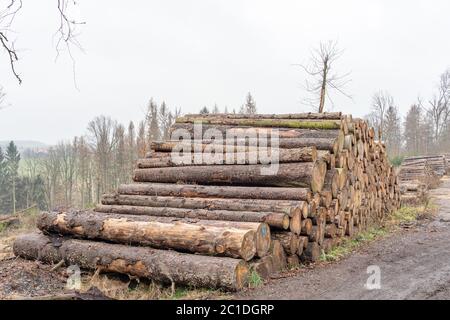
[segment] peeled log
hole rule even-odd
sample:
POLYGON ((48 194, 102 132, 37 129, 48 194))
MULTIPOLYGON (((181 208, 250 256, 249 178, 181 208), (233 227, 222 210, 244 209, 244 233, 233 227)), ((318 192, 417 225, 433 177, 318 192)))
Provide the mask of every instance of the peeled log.
POLYGON ((113 215, 90 212, 69 212, 65 213, 45 212, 40 215, 37 224, 42 231, 64 235, 70 235, 81 238, 105 240, 120 243, 143 245, 164 249, 172 249, 202 254, 227 256, 235 258, 241 258, 247 261, 252 259, 256 252, 256 235, 254 230, 229 227, 217 227, 200 223, 196 224, 184 223, 179 221, 165 222, 149 221, 151 217, 120 215, 113 215))
POLYGON ((241 260, 223 257, 222 258, 181 253, 167 250, 158 250, 146 247, 132 247, 124 245, 78 240, 65 240, 61 238, 51 238, 39 233, 18 236, 14 243, 14 254, 26 259, 39 260, 46 263, 57 263, 63 260, 66 266, 77 265, 84 269, 112 272, 125 274, 140 278, 147 278, 167 284, 174 283, 196 287, 223 288, 229 290, 239 290, 246 286, 249 273, 248 264, 241 260))
POLYGON ((118 187, 118 194, 129 195, 164 196, 182 197, 215 198, 259 199, 274 200, 297 200, 310 202, 312 195, 311 191, 307 188, 256 187, 213 186, 203 185, 186 185, 176 184, 172 185, 156 183, 133 183, 135 184, 122 185, 118 187))
POLYGON ((139 182, 148 182, 175 183, 179 182, 203 184, 224 184, 256 186, 305 187, 310 188, 314 192, 320 192, 322 189, 326 172, 326 164, 320 160, 315 162, 280 164, 275 167, 256 165, 220 165, 164 168, 138 169, 134 171, 134 181, 139 182))
POLYGON ((318 155, 315 147, 304 147, 306 148, 286 149, 261 148, 256 151, 229 153, 218 153, 224 150, 213 149, 202 153, 196 153, 186 154, 186 151, 165 154, 163 157, 151 158, 146 158, 137 160, 137 167, 142 169, 149 168, 177 167, 198 166, 221 164, 231 165, 256 164, 284 163, 301 162, 312 162, 317 160, 318 155))
POLYGON ((123 205, 97 205, 94 211, 98 212, 120 214, 138 215, 157 216, 161 217, 184 218, 207 220, 211 220, 251 222, 263 222, 274 228, 284 229, 288 229, 290 224, 288 215, 283 213, 273 212, 234 211, 220 210, 194 209, 159 207, 129 206, 123 205))
POLYGON ((157 207, 183 208, 188 209, 198 209, 219 210, 240 211, 273 212, 279 212, 292 216, 293 212, 307 210, 307 203, 303 201, 273 200, 249 199, 192 198, 165 197, 151 196, 133 196, 116 194, 114 195, 104 195, 101 202, 105 205, 121 205, 134 206, 157 207))

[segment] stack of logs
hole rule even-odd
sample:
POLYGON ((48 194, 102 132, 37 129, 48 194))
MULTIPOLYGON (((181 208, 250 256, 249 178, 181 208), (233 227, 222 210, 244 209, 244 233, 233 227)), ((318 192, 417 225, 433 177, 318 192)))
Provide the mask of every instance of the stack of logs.
POLYGON ((321 254, 340 244, 342 240, 382 221, 384 217, 400 206, 400 191, 396 175, 387 158, 384 146, 374 140, 375 132, 365 121, 336 113, 306 113, 281 115, 244 115, 238 114, 190 115, 178 119, 171 129, 173 141, 151 143, 151 150, 145 159, 138 160, 133 184, 119 186, 117 193, 104 195, 100 204, 92 211, 50 212, 42 213, 37 225, 44 233, 18 237, 14 247, 17 256, 54 263, 64 260, 66 264, 77 264, 83 268, 117 272, 156 280, 200 287, 219 287, 234 291, 244 287, 252 269, 263 277, 267 277, 287 267, 317 261, 321 254), (263 154, 276 155, 279 163, 273 172, 268 171, 275 163, 268 164, 263 154), (269 149, 263 148, 261 137, 268 137, 269 149), (217 158, 212 162, 204 154, 211 156, 211 150, 217 158), (237 137, 232 143, 225 139, 226 135, 237 137), (175 157, 181 149, 184 161, 175 157), (185 140, 177 140, 181 131, 185 140), (186 133, 192 138, 186 141, 186 133), (216 159, 225 158, 225 163, 216 159))
POLYGON ((424 203, 428 197, 428 190, 438 187, 441 177, 447 173, 447 164, 446 157, 442 155, 436 156, 415 156, 406 158, 403 162, 398 175, 400 182, 402 203, 406 205, 418 205, 424 203))

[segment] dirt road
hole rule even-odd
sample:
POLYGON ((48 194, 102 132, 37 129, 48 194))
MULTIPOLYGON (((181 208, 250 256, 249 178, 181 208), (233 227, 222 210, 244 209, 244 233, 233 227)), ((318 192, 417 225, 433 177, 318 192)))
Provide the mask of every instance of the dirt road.
POLYGON ((438 215, 431 221, 420 223, 413 228, 404 230, 393 234, 379 241, 371 243, 342 261, 328 265, 320 266, 316 268, 302 271, 296 276, 271 281, 266 285, 257 289, 242 293, 236 298, 247 299, 450 299, 450 178, 445 178, 441 187, 431 192, 434 203, 440 207, 438 215), (367 271, 369 266, 378 266, 380 271, 380 289, 368 290, 365 286, 370 275, 367 271))

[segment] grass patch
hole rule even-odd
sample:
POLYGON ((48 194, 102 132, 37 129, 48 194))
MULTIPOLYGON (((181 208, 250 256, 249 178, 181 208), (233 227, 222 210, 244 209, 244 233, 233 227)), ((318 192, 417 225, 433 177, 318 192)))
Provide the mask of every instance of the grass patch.
POLYGON ((337 261, 348 255, 364 244, 369 243, 385 236, 390 232, 401 226, 413 224, 418 220, 430 218, 436 212, 438 207, 432 203, 427 203, 423 205, 415 207, 405 206, 393 212, 383 224, 377 227, 373 227, 366 231, 360 233, 352 239, 344 239, 340 245, 333 248, 328 252, 322 251, 321 260, 325 262, 337 261))
POLYGON ((249 276, 249 281, 248 279, 249 287, 252 288, 256 288, 262 285, 263 284, 263 280, 261 276, 254 270, 253 269, 249 276))

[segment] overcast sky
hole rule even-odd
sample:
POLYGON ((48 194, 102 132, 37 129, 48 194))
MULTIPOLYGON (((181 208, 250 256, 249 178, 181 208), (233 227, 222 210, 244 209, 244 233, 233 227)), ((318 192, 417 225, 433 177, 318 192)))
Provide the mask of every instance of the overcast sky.
MULTIPOLYGON (((80 17, 87 22, 79 38, 85 52, 76 54, 76 75, 79 91, 74 86, 71 62, 65 54, 56 63, 53 36, 58 26, 56 0, 24 1, 24 7, 15 23, 16 47, 20 48, 20 62, 16 65, 24 80, 20 87, 10 72, 7 56, 0 50, 0 82, 7 94, 8 108, 0 110, 0 140, 36 140, 51 144, 85 133, 87 124, 95 116, 105 114, 124 123, 141 120, 148 100, 152 97, 159 102, 163 100, 171 107, 181 107, 184 113, 197 112, 204 105, 239 109, 249 90, 256 99, 258 111, 265 113, 285 113, 308 110, 301 102, 306 93, 301 89, 306 75, 292 64, 307 62, 310 49, 322 41, 338 38, 339 46, 346 51, 335 67, 345 73, 351 71, 352 82, 347 86, 347 92, 353 95, 353 100, 337 96, 335 110, 362 116, 368 113, 372 95, 380 89, 390 91, 403 114, 419 94, 426 99, 430 96, 439 76, 450 64, 449 18, 450 4, 449 0, 369 1, 326 1, 198 0, 124 1, 112 0, 78 1, 80 17)), ((0 0, 2 6, 10 1, 0 0)))

